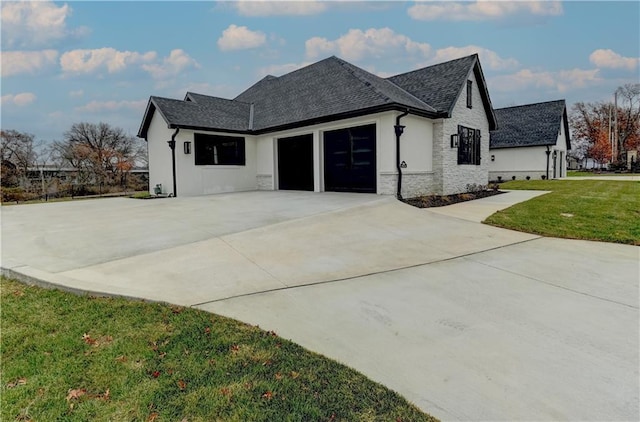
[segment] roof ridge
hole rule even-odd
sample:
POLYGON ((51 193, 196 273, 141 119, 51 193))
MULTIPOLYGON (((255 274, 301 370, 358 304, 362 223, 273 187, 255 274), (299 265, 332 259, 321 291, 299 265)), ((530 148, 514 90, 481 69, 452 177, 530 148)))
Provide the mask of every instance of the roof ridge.
POLYGON ((522 104, 514 106, 510 106, 498 108, 494 109, 496 110, 501 110, 517 108, 522 107, 528 107, 538 105, 546 104, 564 102, 566 107, 566 100, 564 99, 560 99, 556 100, 553 100, 545 101, 534 103, 522 104))
POLYGON ((422 71, 426 69, 432 68, 450 63, 457 61, 459 61, 470 58, 476 56, 474 57, 478 58, 478 53, 473 53, 473 54, 446 61, 447 62, 442 62, 423 67, 409 71, 397 74, 389 77, 390 78, 385 78, 386 80, 400 76, 405 75, 407 75, 416 72, 422 71))
MULTIPOLYGON (((187 91, 185 95, 185 99, 187 95, 192 94, 205 97, 212 98, 229 102, 231 102, 250 105, 250 103, 243 101, 216 96, 204 94, 199 93, 191 91, 187 91)), ((184 101, 186 100, 181 100, 184 101)))
MULTIPOLYGON (((429 111, 438 112, 435 108, 415 96, 404 89, 385 78, 380 77, 366 70, 361 68, 335 56, 331 56, 330 58, 335 58, 344 67, 346 65, 350 66, 378 79, 383 83, 389 84, 389 85, 405 94, 421 104, 424 104, 429 111)), ((358 75, 354 73, 353 69, 347 69, 352 75, 367 86, 371 86, 374 91, 379 94, 388 101, 397 102, 391 98, 383 92, 382 92, 376 87, 358 75)))

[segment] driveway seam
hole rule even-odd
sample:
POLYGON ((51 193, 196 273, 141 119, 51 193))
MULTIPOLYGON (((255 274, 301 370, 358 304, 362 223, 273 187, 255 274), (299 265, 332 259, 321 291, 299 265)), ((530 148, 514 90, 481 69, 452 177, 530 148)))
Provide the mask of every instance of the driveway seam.
POLYGON ((467 259, 471 261, 482 265, 491 268, 506 272, 514 275, 545 284, 554 287, 568 291, 604 301, 609 302, 627 307, 638 310, 640 307, 638 307, 614 300, 594 295, 588 293, 573 289, 534 277, 514 271, 510 270, 497 266, 489 264, 473 259, 467 257, 467 259))
POLYGON ((270 277, 284 286, 289 288, 289 286, 270 272, 248 256, 236 248, 231 244, 224 239, 225 238, 220 237, 219 239, 230 248, 248 261, 250 262, 270 276, 270 277))
POLYGON ((533 241, 543 237, 539 236, 530 239, 526 239, 521 241, 502 245, 482 250, 427 262, 415 264, 379 271, 363 274, 340 278, 306 283, 301 285, 289 286, 276 279, 286 286, 285 287, 241 294, 213 300, 192 304, 191 307, 196 307, 218 302, 244 297, 256 296, 262 294, 295 289, 344 281, 353 280, 366 277, 390 273, 407 269, 415 268, 454 260, 467 257, 486 252, 500 249, 533 241))

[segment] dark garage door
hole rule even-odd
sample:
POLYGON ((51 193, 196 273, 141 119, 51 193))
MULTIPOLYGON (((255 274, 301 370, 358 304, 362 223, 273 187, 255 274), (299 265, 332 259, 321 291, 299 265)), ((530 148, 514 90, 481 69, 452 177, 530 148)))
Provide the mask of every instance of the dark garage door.
POLYGON ((309 134, 293 137, 283 138, 279 138, 277 143, 278 151, 278 177, 280 190, 303 190, 314 191, 313 166, 313 135, 309 134))
POLYGON ((376 193, 376 128, 375 124, 324 132, 324 163, 325 191, 357 192, 376 193))

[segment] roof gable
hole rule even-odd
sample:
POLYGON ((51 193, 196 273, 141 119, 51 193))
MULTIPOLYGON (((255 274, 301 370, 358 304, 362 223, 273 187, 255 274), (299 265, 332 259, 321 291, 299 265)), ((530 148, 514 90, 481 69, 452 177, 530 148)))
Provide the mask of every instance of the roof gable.
POLYGON ((239 95, 236 100, 255 104, 254 126, 256 130, 282 126, 332 116, 380 107, 391 106, 410 108, 418 112, 435 115, 436 110, 424 102, 390 82, 378 77, 336 57, 332 56, 326 59, 279 77, 266 77, 239 95))
POLYGON ((504 108, 494 110, 498 121, 498 129, 490 132, 490 148, 499 148, 545 146, 556 145, 562 124, 567 148, 571 148, 565 100, 558 100, 504 108))
POLYGON ((451 117, 456 103, 466 85, 466 81, 473 70, 478 85, 489 122, 490 129, 496 128, 496 121, 485 80, 477 54, 468 56, 393 76, 387 79, 429 104, 448 117, 451 117))
POLYGON ((470 73, 474 71, 491 128, 495 128, 495 119, 477 54, 384 79, 334 56, 325 59, 279 77, 268 75, 232 100, 188 92, 183 101, 151 96, 138 136, 145 137, 153 115, 157 109, 170 128, 178 127, 202 130, 253 133, 260 133, 390 110, 405 110, 414 114, 432 118, 449 117, 470 73))
POLYGON ((197 130, 210 130, 214 129, 222 131, 245 132, 249 131, 250 105, 241 102, 195 94, 197 101, 192 97, 186 101, 152 96, 149 101, 142 124, 138 133, 139 137, 146 138, 153 113, 157 110, 166 122, 169 128, 179 127, 197 130))

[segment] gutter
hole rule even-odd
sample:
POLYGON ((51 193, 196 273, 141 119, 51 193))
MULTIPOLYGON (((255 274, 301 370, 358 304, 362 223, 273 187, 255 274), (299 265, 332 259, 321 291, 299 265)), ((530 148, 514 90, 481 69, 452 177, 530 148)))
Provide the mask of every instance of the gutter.
POLYGON ((397 193, 396 195, 397 199, 402 200, 401 187, 402 189, 402 171, 400 157, 401 157, 400 150, 400 139, 403 133, 405 126, 400 125, 400 120, 409 114, 409 110, 408 109, 403 113, 396 117, 396 123, 394 127, 395 131, 396 139, 396 166, 398 174, 397 185, 397 193))
POLYGON ((181 129, 178 126, 173 134, 172 133, 171 139, 168 143, 171 149, 172 159, 172 168, 173 190, 173 196, 177 198, 177 189, 176 168, 175 149, 176 143, 175 138, 181 129))
POLYGON ((550 150, 550 146, 548 145, 546 146, 547 150, 545 151, 546 153, 546 180, 549 180, 549 164, 551 151, 550 150))

